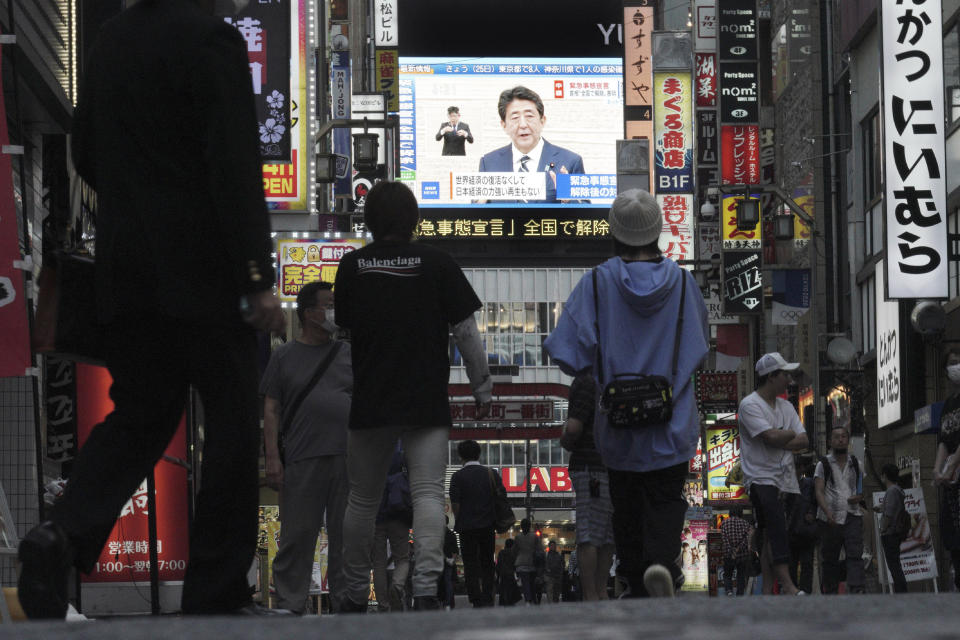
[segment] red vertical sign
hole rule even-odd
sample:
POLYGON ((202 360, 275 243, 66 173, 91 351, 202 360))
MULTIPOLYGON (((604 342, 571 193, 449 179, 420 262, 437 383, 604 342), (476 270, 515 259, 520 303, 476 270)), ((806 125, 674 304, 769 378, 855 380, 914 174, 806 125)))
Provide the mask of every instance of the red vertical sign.
MULTIPOLYGON (((82 576, 82 581, 91 583, 149 581, 149 546, 146 484, 145 480, 123 508, 92 572, 82 576)), ((155 466, 159 577, 162 582, 183 580, 188 557, 187 500, 187 483, 186 470, 181 466, 162 460, 155 466)), ((105 368, 78 363, 76 378, 78 440, 81 448, 95 425, 101 422, 114 408, 108 394, 112 379, 105 368)), ((165 452, 168 457, 186 460, 186 421, 182 418, 176 434, 165 452)))
POLYGON ((759 127, 755 125, 723 125, 721 129, 722 145, 722 184, 758 184, 760 180, 760 158, 759 127))
MULTIPOLYGON (((13 264, 22 259, 19 246, 19 235, 12 180, 12 164, 9 154, 0 153, 0 377, 24 376, 31 363, 29 332, 23 272, 13 264)), ((2 95, 0 95, 0 146, 9 144, 5 106, 2 95)))

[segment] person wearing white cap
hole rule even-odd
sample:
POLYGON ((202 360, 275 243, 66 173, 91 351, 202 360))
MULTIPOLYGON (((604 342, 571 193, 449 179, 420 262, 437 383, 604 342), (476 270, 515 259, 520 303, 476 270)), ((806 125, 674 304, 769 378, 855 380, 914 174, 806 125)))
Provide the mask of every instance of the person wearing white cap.
POLYGON ((786 391, 791 379, 789 372, 798 369, 799 363, 789 363, 777 352, 764 354, 756 363, 757 389, 741 401, 738 414, 741 442, 741 464, 745 485, 755 512, 759 537, 762 545, 761 559, 764 594, 772 594, 774 578, 780 583, 781 593, 802 595, 791 579, 789 571, 790 556, 785 513, 780 494, 800 494, 799 485, 794 465, 793 452, 807 448, 808 440, 805 430, 793 405, 781 397, 786 391))
POLYGON ((684 578, 677 562, 687 504, 682 495, 689 461, 695 454, 699 433, 699 421, 691 377, 709 352, 709 334, 705 304, 691 274, 661 254, 658 244, 664 216, 651 193, 635 188, 621 193, 614 201, 608 217, 616 255, 582 278, 568 299, 555 331, 547 339, 544 346, 565 373, 573 376, 592 371, 600 389, 617 374, 646 374, 666 377, 672 384, 672 416, 668 422, 638 427, 611 427, 605 412, 597 410, 594 420, 595 443, 608 472, 616 553, 620 561, 618 572, 628 581, 630 596, 672 596, 684 578))

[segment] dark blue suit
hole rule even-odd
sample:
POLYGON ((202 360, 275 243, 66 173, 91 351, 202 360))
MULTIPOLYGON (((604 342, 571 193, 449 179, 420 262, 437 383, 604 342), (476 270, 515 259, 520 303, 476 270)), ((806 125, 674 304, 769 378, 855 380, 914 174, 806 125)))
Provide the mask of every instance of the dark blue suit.
MULTIPOLYGON (((563 166, 570 174, 581 174, 585 173, 581 156, 561 147, 552 144, 544 139, 542 153, 537 167, 534 171, 545 172, 550 168, 550 163, 554 164, 553 171, 558 174, 563 166)), ((504 147, 491 151, 480 158, 479 171, 484 172, 514 172, 513 162, 512 143, 504 147)), ((547 178, 547 196, 544 201, 557 202, 556 190, 552 180, 547 178)))

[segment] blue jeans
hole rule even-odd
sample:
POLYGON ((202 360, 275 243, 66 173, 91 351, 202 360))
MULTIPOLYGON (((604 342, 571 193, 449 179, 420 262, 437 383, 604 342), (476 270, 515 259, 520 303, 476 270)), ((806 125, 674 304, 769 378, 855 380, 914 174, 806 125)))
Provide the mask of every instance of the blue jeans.
POLYGON ((413 597, 436 596, 438 582, 444 567, 443 545, 445 529, 443 484, 448 452, 449 429, 445 427, 429 427, 417 428, 391 426, 368 429, 351 430, 348 435, 347 464, 350 488, 343 528, 343 565, 345 594, 355 603, 366 603, 369 594, 371 563, 375 524, 386 481, 386 477, 397 441, 402 438, 414 509, 414 554, 413 597))

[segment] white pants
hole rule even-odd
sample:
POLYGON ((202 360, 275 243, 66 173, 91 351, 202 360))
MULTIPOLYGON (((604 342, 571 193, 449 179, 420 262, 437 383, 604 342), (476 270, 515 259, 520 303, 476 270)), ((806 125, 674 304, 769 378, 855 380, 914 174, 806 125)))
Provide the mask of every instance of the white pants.
POLYGON ((346 596, 356 603, 366 603, 369 594, 371 562, 376 517, 382 499, 387 473, 398 438, 402 439, 414 510, 413 532, 414 552, 413 597, 436 596, 444 564, 443 547, 445 529, 443 485, 448 453, 449 430, 446 426, 417 428, 394 426, 349 431, 347 460, 350 489, 343 527, 343 566, 346 596))

